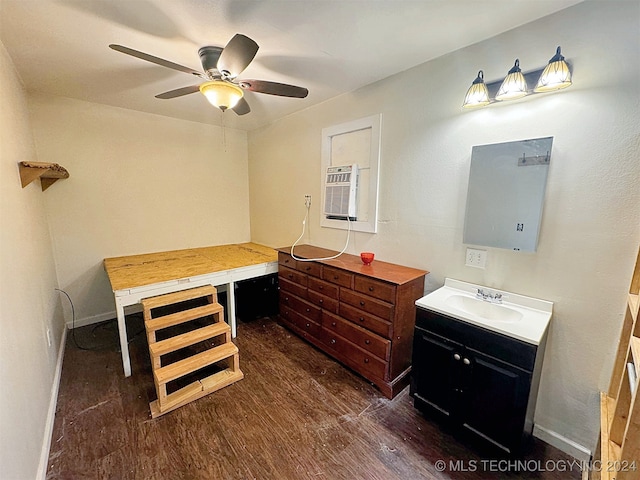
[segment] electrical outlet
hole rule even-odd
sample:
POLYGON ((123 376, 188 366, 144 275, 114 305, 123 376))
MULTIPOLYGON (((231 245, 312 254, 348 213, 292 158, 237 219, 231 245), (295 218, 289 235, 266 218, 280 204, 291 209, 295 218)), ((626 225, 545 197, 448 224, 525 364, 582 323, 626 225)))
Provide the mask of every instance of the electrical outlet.
POLYGON ((311 194, 306 194, 304 197, 305 206, 306 208, 310 208, 311 204, 311 194))
POLYGON ((482 250, 471 248, 467 248, 466 253, 466 266, 470 266, 484 269, 486 264, 486 257, 487 253, 486 250, 482 250))
POLYGON ((52 345, 52 339, 51 332, 50 328, 47 328, 46 333, 48 344, 49 347, 53 346, 52 345))

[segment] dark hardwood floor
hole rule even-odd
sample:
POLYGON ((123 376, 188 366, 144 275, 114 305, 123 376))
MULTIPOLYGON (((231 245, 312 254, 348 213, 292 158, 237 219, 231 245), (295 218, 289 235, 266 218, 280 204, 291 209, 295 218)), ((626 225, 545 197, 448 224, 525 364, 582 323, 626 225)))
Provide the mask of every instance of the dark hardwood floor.
POLYGON ((149 402, 155 398, 147 345, 140 316, 130 316, 127 324, 134 338, 130 345, 133 373, 130 378, 123 377, 115 322, 75 329, 78 345, 98 350, 81 350, 75 345, 70 331, 67 342, 48 467, 47 479, 346 479, 408 480, 413 479, 581 479, 580 467, 571 458, 537 439, 521 467, 490 463, 415 410, 407 388, 391 401, 385 398, 370 384, 268 318, 239 324, 236 342, 240 351, 240 363, 245 379, 156 419, 150 419, 149 402))

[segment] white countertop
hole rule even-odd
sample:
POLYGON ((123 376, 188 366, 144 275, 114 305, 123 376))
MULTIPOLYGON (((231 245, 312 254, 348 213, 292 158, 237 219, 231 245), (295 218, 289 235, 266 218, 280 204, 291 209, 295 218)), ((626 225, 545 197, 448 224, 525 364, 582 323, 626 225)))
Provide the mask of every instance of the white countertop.
POLYGON ((531 344, 538 345, 542 339, 549 324, 552 314, 553 303, 551 302, 456 280, 447 278, 444 286, 425 296, 416 301, 416 306, 452 317, 465 322, 518 339, 531 344), (502 294, 503 299, 501 304, 492 303, 475 297, 479 288, 493 295, 497 293, 502 294))

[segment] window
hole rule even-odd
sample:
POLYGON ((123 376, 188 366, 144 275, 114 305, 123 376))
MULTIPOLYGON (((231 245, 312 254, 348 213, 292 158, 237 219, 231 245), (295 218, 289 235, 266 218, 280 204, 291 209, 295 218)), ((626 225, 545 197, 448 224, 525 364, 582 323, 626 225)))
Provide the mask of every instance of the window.
MULTIPOLYGON (((325 180, 327 168, 331 166, 351 165, 356 164, 358 168, 358 185, 356 197, 357 211, 357 220, 349 222, 353 231, 377 233, 377 219, 380 149, 380 136, 382 116, 379 114, 326 128, 322 130, 322 171, 321 175, 322 189, 322 205, 325 205, 325 180)), ((327 218, 323 213, 321 219, 321 227, 348 229, 348 222, 344 220, 327 218)))

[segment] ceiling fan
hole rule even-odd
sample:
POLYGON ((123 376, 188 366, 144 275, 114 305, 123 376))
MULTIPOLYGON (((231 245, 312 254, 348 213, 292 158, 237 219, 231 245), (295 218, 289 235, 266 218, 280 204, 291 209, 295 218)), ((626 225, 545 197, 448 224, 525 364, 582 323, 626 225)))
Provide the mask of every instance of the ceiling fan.
POLYGON ((259 93, 296 98, 305 98, 308 94, 308 90, 302 87, 280 83, 261 80, 237 80, 238 75, 247 68, 255 56, 259 47, 255 41, 243 34, 236 34, 227 44, 224 48, 212 46, 203 46, 198 52, 204 72, 200 72, 184 66, 117 44, 108 45, 114 50, 133 56, 152 63, 196 76, 204 80, 201 84, 184 87, 155 95, 160 99, 170 99, 200 91, 210 103, 224 111, 230 109, 239 115, 244 115, 250 112, 250 108, 243 96, 243 89, 259 93))

